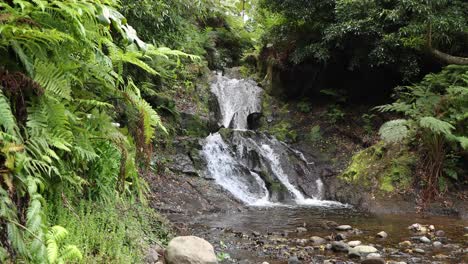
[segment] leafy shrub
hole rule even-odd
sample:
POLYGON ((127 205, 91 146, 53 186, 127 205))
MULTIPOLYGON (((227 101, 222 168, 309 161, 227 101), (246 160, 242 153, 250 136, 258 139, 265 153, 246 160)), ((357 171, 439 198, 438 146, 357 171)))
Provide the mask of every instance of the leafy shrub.
POLYGON ((310 113, 311 109, 311 106, 309 102, 305 101, 300 101, 297 105, 298 110, 303 113, 310 113))
POLYGON ((311 128, 307 138, 312 143, 320 141, 322 139, 322 135, 320 126, 318 125, 316 125, 311 128))
POLYGON ((468 148, 468 140, 466 126, 466 121, 468 110, 468 67, 451 65, 445 68, 442 72, 428 75, 419 83, 411 86, 400 87, 397 94, 398 98, 395 103, 378 107, 383 112, 391 111, 403 114, 407 119, 392 120, 382 126, 380 133, 383 139, 391 143, 407 137, 409 141, 419 144, 420 154, 427 157, 421 165, 420 183, 425 190, 424 197, 426 201, 431 199, 435 194, 439 193, 438 185, 444 176, 449 178, 456 179, 457 171, 463 172, 462 165, 453 166, 464 162, 461 154, 466 152, 468 148))

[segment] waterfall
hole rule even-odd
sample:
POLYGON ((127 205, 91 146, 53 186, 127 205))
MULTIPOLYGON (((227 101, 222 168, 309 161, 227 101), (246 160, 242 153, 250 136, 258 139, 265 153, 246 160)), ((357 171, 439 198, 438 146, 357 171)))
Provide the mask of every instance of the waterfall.
POLYGON ((235 159, 233 154, 230 152, 229 147, 224 141, 219 133, 210 135, 206 138, 206 142, 203 148, 203 155, 207 161, 207 169, 211 177, 215 179, 216 183, 220 185, 231 193, 237 198, 247 204, 252 205, 256 204, 261 205, 268 204, 269 194, 264 182, 259 175, 243 167, 242 164, 235 159))
POLYGON ((258 132, 248 130, 248 115, 261 112, 261 100, 262 90, 253 80, 241 80, 224 76, 217 73, 211 86, 211 90, 218 100, 220 115, 219 125, 229 129, 224 129, 225 134, 218 132, 207 137, 201 153, 207 164, 206 175, 232 194, 236 198, 249 205, 260 206, 286 204, 330 206, 340 204, 336 202, 321 200, 323 195, 323 183, 311 166, 315 163, 307 161, 302 153, 279 141, 274 138, 258 132), (303 186, 300 191, 299 185, 303 186))
POLYGON ((215 80, 211 86, 211 91, 218 99, 221 115, 221 119, 218 124, 226 128, 241 129, 247 129, 248 127, 247 119, 250 114, 261 112, 261 97, 262 89, 258 87, 254 81, 250 80, 242 80, 231 78, 224 76, 220 73, 215 75, 215 80))

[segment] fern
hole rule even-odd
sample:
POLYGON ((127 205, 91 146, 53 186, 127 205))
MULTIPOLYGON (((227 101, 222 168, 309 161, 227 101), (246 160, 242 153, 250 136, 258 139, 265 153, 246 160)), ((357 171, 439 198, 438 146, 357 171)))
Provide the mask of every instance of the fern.
POLYGON ((451 131, 455 129, 455 127, 449 123, 438 119, 433 117, 424 117, 420 119, 419 123, 421 127, 430 129, 433 133, 437 134, 446 135, 452 135, 451 131))
POLYGON ((47 252, 47 259, 50 264, 61 263, 65 263, 69 261, 82 259, 82 255, 80 251, 76 246, 72 245, 62 245, 64 240, 68 235, 68 231, 64 228, 60 226, 52 226, 46 236, 47 252))
POLYGON ((1 115, 0 122, 0 126, 4 128, 2 129, 7 133, 11 135, 15 134, 18 129, 16 124, 16 120, 11 111, 10 105, 6 98, 3 94, 1 90, 0 91, 0 117, 1 115))
POLYGON ((409 131, 407 125, 408 125, 408 121, 403 119, 397 119, 399 120, 394 120, 384 123, 381 127, 379 131, 379 134, 382 139, 383 140, 388 143, 395 143, 400 142, 404 139, 408 137, 409 131))

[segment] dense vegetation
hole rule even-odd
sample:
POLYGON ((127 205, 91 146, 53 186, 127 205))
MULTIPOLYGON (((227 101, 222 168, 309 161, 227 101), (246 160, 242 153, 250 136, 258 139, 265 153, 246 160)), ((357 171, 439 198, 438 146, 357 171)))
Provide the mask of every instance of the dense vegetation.
MULTIPOLYGON (((383 125, 379 132, 386 144, 408 146, 407 151, 415 151, 418 161, 411 173, 416 186, 424 191, 421 200, 428 201, 438 194, 446 192, 450 186, 460 189, 466 184, 468 85, 467 81, 468 33, 468 3, 464 1, 373 1, 312 1, 275 0, 271 1, 259 1, 256 19, 265 21, 266 28, 260 55, 267 67, 263 67, 264 74, 271 75, 271 68, 276 68, 277 82, 286 88, 279 92, 290 98, 309 96, 331 96, 342 105, 362 103, 375 106, 382 102, 389 102, 392 94, 396 102, 375 108, 380 111, 396 113, 393 120, 383 125)), ((355 160, 351 167, 364 162, 355 160)))
MULTIPOLYGON (((242 73, 259 77, 267 90, 284 99, 301 99, 298 108, 307 113, 315 96, 333 97, 330 119, 337 123, 344 115, 337 105, 361 104, 364 94, 366 103, 378 111, 392 113, 378 132, 382 139, 373 149, 383 144, 405 146, 397 151, 417 154, 412 182, 423 190, 424 201, 466 183, 468 150, 467 125, 468 101, 468 2, 460 0, 419 1, 375 0, 356 1, 260 0, 219 1, 215 0, 143 0, 139 1, 87 0, 54 1, 50 0, 6 0, 0 4, 0 262, 51 263, 81 262, 98 263, 140 263, 144 247, 152 243, 165 243, 170 236, 161 219, 144 203, 148 187, 144 176, 153 169, 154 148, 177 133, 178 111, 173 102, 182 96, 194 97, 194 82, 209 71, 243 64, 242 73), (121 221, 122 213, 127 220, 121 221)), ((283 139, 296 137, 287 124, 274 127, 283 139)))

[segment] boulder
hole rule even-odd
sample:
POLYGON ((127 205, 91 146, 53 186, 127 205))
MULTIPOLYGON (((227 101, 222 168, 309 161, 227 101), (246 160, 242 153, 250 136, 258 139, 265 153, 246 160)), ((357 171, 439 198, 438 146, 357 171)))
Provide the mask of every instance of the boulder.
POLYGON ((165 251, 165 259, 168 264, 218 264, 217 258, 215 254, 213 246, 205 240, 201 238, 193 236, 180 236, 182 237, 177 237, 171 240, 165 251))

